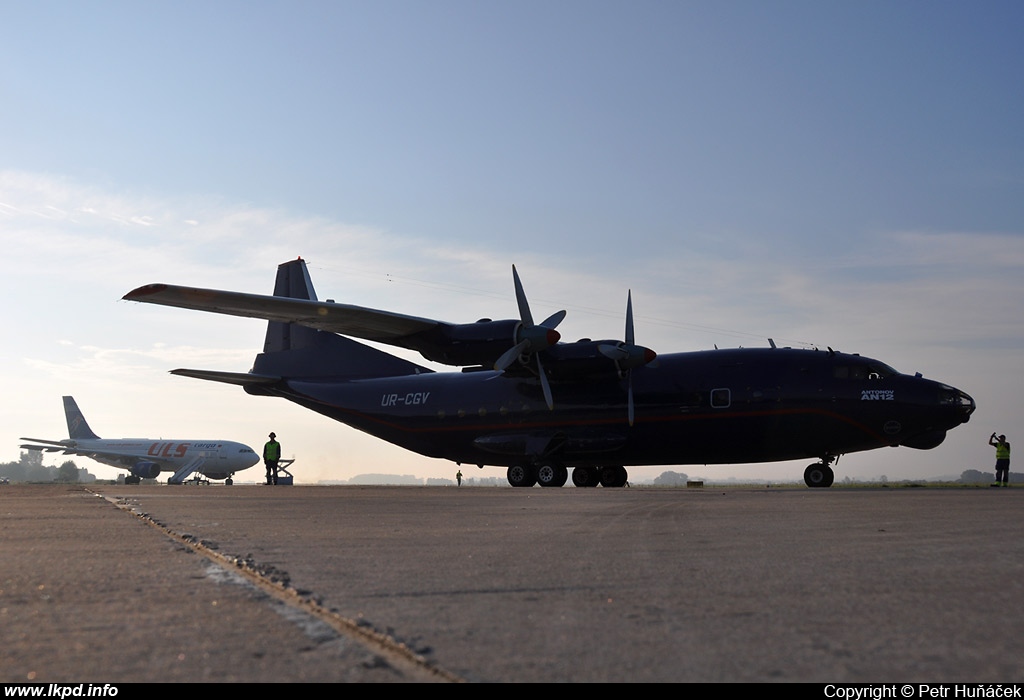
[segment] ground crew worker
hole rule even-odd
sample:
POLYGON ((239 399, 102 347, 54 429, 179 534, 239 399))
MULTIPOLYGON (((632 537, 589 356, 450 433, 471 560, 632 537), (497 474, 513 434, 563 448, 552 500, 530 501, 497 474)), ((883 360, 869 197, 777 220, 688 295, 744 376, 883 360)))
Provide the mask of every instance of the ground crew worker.
POLYGON ((265 444, 263 452, 263 457, 266 467, 266 480, 267 485, 277 485, 278 481, 278 464, 280 459, 281 451, 280 443, 275 440, 276 436, 274 432, 269 433, 270 440, 265 444))
POLYGON ((994 432, 990 437, 989 444, 995 447, 996 451, 996 463, 995 467, 996 477, 993 486, 997 486, 1009 487, 1009 481, 1010 445, 1006 440, 1006 435, 1000 435, 997 437, 994 432))
POLYGON ((458 470, 456 477, 458 486, 461 486, 462 480, 462 475, 463 477, 461 470, 458 470))

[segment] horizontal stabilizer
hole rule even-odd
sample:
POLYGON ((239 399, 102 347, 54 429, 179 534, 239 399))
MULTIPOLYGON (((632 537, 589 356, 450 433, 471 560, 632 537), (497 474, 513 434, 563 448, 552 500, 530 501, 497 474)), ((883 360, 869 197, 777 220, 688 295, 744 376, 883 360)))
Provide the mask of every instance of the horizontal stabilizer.
MULTIPOLYGON (((75 446, 73 442, 67 440, 63 441, 57 441, 44 439, 40 439, 28 437, 22 437, 18 439, 49 445, 53 445, 62 448, 75 446)), ((40 446, 33 446, 23 445, 22 448, 27 449, 37 448, 40 446)))
POLYGON ((176 375, 243 386, 264 385, 271 385, 281 381, 281 377, 277 376, 207 370, 183 369, 174 369, 170 373, 176 375))

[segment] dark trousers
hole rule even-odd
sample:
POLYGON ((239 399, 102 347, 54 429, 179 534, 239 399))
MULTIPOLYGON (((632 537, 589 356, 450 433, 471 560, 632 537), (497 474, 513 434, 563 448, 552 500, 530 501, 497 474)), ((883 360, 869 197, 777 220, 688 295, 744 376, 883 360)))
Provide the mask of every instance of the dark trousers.
POLYGON ((996 463, 995 469, 996 477, 996 482, 1006 484, 1008 483, 1009 468, 1009 460, 999 459, 996 463))
POLYGON ((267 485, 278 485, 278 461, 265 461, 266 469, 266 481, 267 485))

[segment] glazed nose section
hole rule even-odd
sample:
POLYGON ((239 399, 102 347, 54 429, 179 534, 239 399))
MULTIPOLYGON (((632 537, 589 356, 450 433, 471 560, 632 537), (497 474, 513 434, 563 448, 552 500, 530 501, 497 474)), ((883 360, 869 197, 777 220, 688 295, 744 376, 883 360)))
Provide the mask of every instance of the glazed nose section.
POLYGON ((964 392, 955 388, 943 385, 940 394, 940 404, 958 409, 961 418, 961 422, 966 423, 976 408, 976 404, 974 400, 971 396, 964 392))

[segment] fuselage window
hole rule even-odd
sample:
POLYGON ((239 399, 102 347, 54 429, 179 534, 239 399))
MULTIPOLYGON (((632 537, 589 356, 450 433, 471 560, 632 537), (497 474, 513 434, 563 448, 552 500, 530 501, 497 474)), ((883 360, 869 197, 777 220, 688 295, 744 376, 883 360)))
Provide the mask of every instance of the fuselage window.
POLYGON ((727 388, 719 388, 711 391, 710 398, 711 406, 715 408, 724 408, 729 407, 731 400, 731 391, 727 388))

